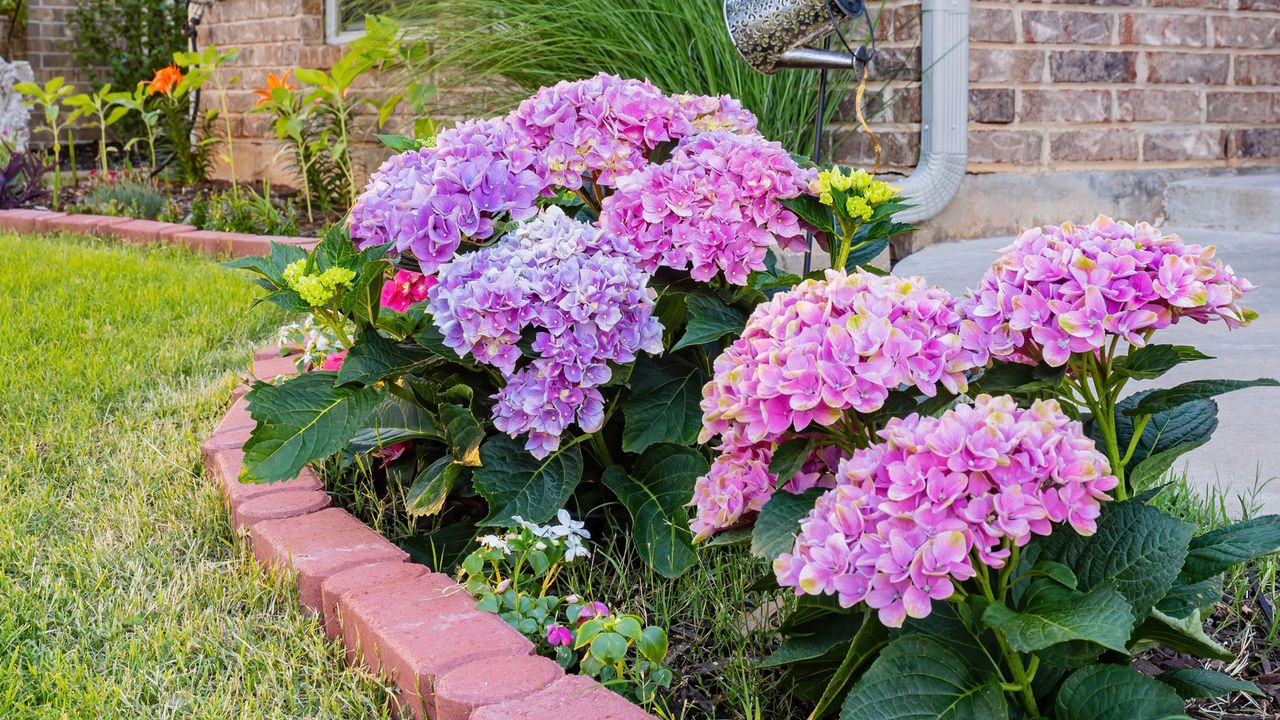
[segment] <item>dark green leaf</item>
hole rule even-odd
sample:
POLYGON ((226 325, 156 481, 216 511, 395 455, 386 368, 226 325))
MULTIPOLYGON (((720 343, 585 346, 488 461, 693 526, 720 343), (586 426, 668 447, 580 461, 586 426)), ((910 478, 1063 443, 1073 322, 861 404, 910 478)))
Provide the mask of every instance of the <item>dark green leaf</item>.
POLYGON ((469 470, 464 466, 458 463, 449 455, 436 460, 428 466, 416 477, 405 498, 405 509, 410 516, 432 516, 442 511, 449 494, 460 480, 469 470))
POLYGON ((1224 696, 1234 692, 1245 692, 1257 695, 1263 695, 1260 689, 1253 683, 1236 679, 1222 673, 1202 668, 1181 668, 1162 673, 1155 678, 1171 687, 1185 700, 1200 698, 1215 698, 1224 696))
POLYGON ((870 240, 852 248, 845 265, 847 271, 852 272, 874 260, 890 245, 888 237, 879 239, 870 240))
POLYGON ((1125 356, 1116 359, 1113 365, 1116 371, 1125 376, 1136 379, 1154 379, 1181 363, 1194 360, 1213 359, 1190 346, 1160 345, 1147 345, 1125 356))
POLYGON ((423 369, 434 361, 434 356, 412 343, 398 344, 382 336, 371 327, 366 327, 348 353, 337 376, 337 384, 342 387, 355 384, 369 385, 423 369))
POLYGON ((1204 442, 1186 443, 1167 448, 1157 453, 1149 455, 1136 464, 1127 473, 1127 482, 1134 492, 1141 492, 1153 486, 1161 480, 1179 457, 1202 445, 1204 442))
POLYGON ((1207 612, 1223 597, 1223 578, 1220 574, 1194 583, 1185 583, 1180 579, 1154 607, 1170 617, 1185 617, 1196 611, 1207 612))
POLYGON ((848 646, 840 663, 832 674, 811 714, 812 717, 822 717, 846 692, 852 684, 861 678, 882 649, 889 643, 889 634, 887 629, 868 613, 863 615, 863 624, 848 646))
POLYGON ((786 484, 801 470, 811 451, 811 440, 804 438, 798 438, 781 443, 776 447, 769 465, 769 472, 776 477, 775 486, 780 487, 786 484))
POLYGON ((1262 378, 1254 380, 1197 380, 1181 384, 1171 388, 1154 390, 1147 394, 1133 407, 1124 411, 1133 418, 1174 409, 1187 403, 1246 388, 1264 386, 1280 386, 1280 382, 1269 378, 1262 378))
POLYGON ((335 225, 325 233, 313 252, 311 257, 317 271, 322 272, 333 267, 341 267, 354 268, 360 262, 360 252, 351 240, 344 224, 340 223, 335 225))
POLYGON ((433 416, 424 408, 393 395, 388 395, 382 401, 373 414, 367 426, 357 431, 353 437, 349 446, 352 452, 363 454, 404 440, 425 439, 443 442, 444 438, 443 431, 437 424, 433 416))
POLYGON ((811 512, 817 501, 827 490, 820 488, 813 488, 801 494, 794 494, 781 490, 777 491, 762 508, 753 529, 751 550, 753 555, 772 561, 783 553, 793 551, 800 521, 811 512))
POLYGON ((626 452, 639 453, 658 443, 694 444, 701 428, 702 414, 700 406, 702 387, 708 378, 698 366, 676 355, 670 355, 660 358, 641 358, 634 363, 631 380, 631 396, 624 404, 622 410, 625 420, 621 445, 626 452))
POLYGON ((611 466, 604 474, 603 481, 620 499, 633 518, 632 532, 640 557, 658 573, 668 578, 677 577, 696 562, 688 520, 688 507, 696 479, 708 471, 707 461, 700 452, 691 448, 660 443, 651 447, 640 456, 629 475, 621 466, 611 466))
POLYGON ((612 632, 602 632, 594 637, 590 643, 590 654, 604 665, 613 665, 625 657, 628 647, 626 640, 619 634, 612 632))
POLYGON ((677 350, 687 347, 715 341, 727 335, 741 333, 745 325, 746 317, 741 311, 726 304, 713 295, 702 293, 692 293, 686 297, 687 321, 685 333, 672 349, 677 350))
POLYGON ((829 235, 835 235, 835 223, 830 207, 822 204, 817 197, 805 194, 794 198, 780 200, 782 204, 796 214, 799 218, 819 231, 829 235))
POLYGON ((364 323, 372 325, 378 320, 381 304, 381 293, 386 277, 386 273, 391 267, 391 263, 385 260, 378 260, 362 264, 349 288, 341 294, 341 309, 364 323))
POLYGON ((1191 583, 1220 574, 1237 565, 1261 556, 1280 551, 1280 515, 1268 515, 1226 526, 1193 538, 1190 543, 1190 549, 1182 571, 1183 578, 1191 583))
POLYGON ((464 521, 451 524, 431 532, 406 538, 400 541, 400 545, 408 552, 412 561, 429 567, 446 574, 451 574, 455 566, 477 546, 475 539, 478 529, 472 522, 464 521))
POLYGON ((289 312, 300 313, 306 313, 311 311, 311 307, 297 292, 290 288, 282 288, 263 297, 261 301, 273 304, 289 312))
MULTIPOLYGON (((1202 443, 1208 440, 1217 426, 1217 404, 1211 398, 1187 403, 1171 410, 1154 414, 1145 426, 1127 468, 1131 470, 1148 457, 1178 445, 1202 443)), ((1133 436, 1133 418, 1126 414, 1154 390, 1144 390, 1121 400, 1116 407, 1115 420, 1120 448, 1126 448, 1133 436)), ((1090 428, 1096 441, 1101 442, 1096 425, 1090 428)))
POLYGON ((450 454, 456 462, 465 466, 474 467, 481 463, 478 450, 485 437, 485 431, 474 416, 470 408, 466 406, 453 404, 443 404, 439 410, 440 419, 444 427, 445 441, 449 448, 450 454))
POLYGON ((887 632, 875 618, 866 613, 850 614, 828 614, 824 615, 809 628, 789 632, 786 638, 773 653, 758 665, 763 668, 785 666, 821 658, 837 647, 841 648, 840 660, 848 653, 843 649, 867 628, 878 628, 882 630, 883 644, 887 643, 887 632))
POLYGON ((662 663, 666 657, 669 646, 667 634, 662 628, 654 626, 647 626, 641 631, 639 639, 636 643, 636 649, 644 658, 654 663, 662 663))
POLYGON ((523 448, 523 441, 501 434, 488 438, 480 448, 481 467, 473 472, 473 487, 489 502, 490 514, 483 524, 490 525, 510 524, 512 516, 518 515, 531 522, 546 522, 563 506, 582 478, 582 460, 579 447, 575 444, 568 445, 539 460, 523 448))
POLYGON ((451 348, 444 344, 444 339, 438 328, 432 322, 426 322, 413 336, 413 340, 422 347, 441 359, 454 363, 474 367, 475 363, 470 357, 464 358, 459 355, 451 348))
POLYGON ((410 151, 415 151, 421 148, 422 144, 417 140, 413 138, 401 135, 387 134, 376 134, 377 139, 384 145, 395 153, 402 153, 410 151))
POLYGON ((1149 615, 1135 631, 1130 641, 1129 652, 1135 655, 1154 647, 1163 646, 1178 652, 1183 652, 1199 657, 1231 661, 1235 659, 1235 654, 1215 641, 1205 633, 1201 613, 1197 610, 1184 617, 1173 617, 1165 614, 1156 609, 1152 609, 1149 615))
POLYGON ((925 718, 941 720, 993 720, 1007 718, 1009 711, 1002 694, 999 678, 991 675, 975 673, 966 661, 941 641, 921 636, 907 636, 894 641, 887 646, 846 697, 840 716, 840 720, 921 720, 925 718))
POLYGON ((277 385, 258 383, 247 393, 248 409, 257 424, 245 446, 244 479, 257 482, 275 482, 294 478, 308 462, 328 457, 345 447, 359 428, 365 425, 382 394, 375 388, 339 388, 334 386, 336 375, 330 372, 312 372, 289 379, 277 385))
POLYGON ((1165 720, 1176 717, 1185 717, 1182 701, 1172 689, 1156 680, 1141 674, 1125 666, 1111 665, 1095 665, 1077 671, 1064 681, 1056 697, 1054 719, 1059 720, 1165 720))
POLYGON ((1056 644, 1075 640, 1086 641, 1124 653, 1134 621, 1127 602, 1109 583, 1099 584, 1086 593, 1067 588, 1050 579, 1034 580, 1017 612, 998 601, 986 607, 982 620, 989 626, 1002 629, 1010 646, 1016 651, 1031 653, 1056 644))

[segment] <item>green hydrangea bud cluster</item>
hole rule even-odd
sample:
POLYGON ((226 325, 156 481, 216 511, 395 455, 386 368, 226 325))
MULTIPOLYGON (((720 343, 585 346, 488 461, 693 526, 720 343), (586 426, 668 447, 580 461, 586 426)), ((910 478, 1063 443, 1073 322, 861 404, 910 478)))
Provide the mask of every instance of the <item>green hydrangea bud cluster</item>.
POLYGON ((319 274, 306 275, 306 260, 299 260, 286 267, 283 274, 285 280, 289 287, 294 290, 312 307, 322 307, 330 303, 340 288, 349 287, 356 274, 354 271, 340 267, 332 267, 319 274))

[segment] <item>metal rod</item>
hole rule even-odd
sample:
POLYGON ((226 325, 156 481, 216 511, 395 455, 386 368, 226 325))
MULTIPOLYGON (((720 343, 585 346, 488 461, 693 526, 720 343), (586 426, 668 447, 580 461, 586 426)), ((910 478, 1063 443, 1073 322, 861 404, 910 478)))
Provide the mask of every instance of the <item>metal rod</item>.
MULTIPOLYGON (((828 86, 828 70, 824 67, 820 72, 818 90, 818 99, 814 130, 814 140, 812 158, 815 165, 820 164, 822 158, 823 136, 825 128, 825 121, 828 86)), ((812 270, 813 241, 813 232, 806 232, 806 249, 803 267, 805 276, 812 270)), ((824 40, 824 50, 829 50, 831 45, 831 39, 828 35, 824 40)))

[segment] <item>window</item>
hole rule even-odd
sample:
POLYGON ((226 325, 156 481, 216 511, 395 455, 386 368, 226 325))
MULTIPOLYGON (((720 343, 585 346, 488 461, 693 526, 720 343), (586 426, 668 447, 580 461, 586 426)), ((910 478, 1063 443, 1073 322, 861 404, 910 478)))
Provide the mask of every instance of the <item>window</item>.
POLYGON ((363 32, 365 14, 386 14, 398 4, 397 0, 325 0, 325 21, 327 42, 335 44, 346 43, 363 32))

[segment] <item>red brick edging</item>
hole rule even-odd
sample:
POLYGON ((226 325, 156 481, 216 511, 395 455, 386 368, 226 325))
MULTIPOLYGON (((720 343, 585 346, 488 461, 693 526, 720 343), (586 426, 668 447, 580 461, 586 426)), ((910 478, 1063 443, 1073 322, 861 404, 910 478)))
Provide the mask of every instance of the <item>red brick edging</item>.
POLYGON ((212 255, 248 256, 269 254, 271 241, 299 246, 309 250, 319 241, 314 238, 268 236, 198 230, 195 226, 127 218, 85 214, 75 214, 29 209, 0 210, 0 228, 23 232, 65 232, 104 237, 114 237, 133 244, 153 244, 158 243, 182 245, 194 251, 212 255))
MULTIPOLYGON (((245 536, 263 570, 284 571, 295 579, 302 609, 323 616, 325 635, 345 643, 348 663, 361 664, 393 681, 397 694, 394 710, 401 716, 433 720, 541 720, 568 716, 590 720, 657 720, 590 678, 566 674, 555 661, 534 654, 534 644, 495 615, 475 608, 475 599, 449 577, 410 561, 406 553, 343 509, 333 507, 318 478, 307 469, 293 480, 271 484, 241 483, 243 447, 254 427, 241 384, 234 394, 235 400, 210 437, 201 445, 205 467, 218 485, 235 529, 245 536)), ((114 237, 136 244, 179 244, 205 254, 268 255, 270 240, 312 248, 318 240, 202 231, 191 226, 114 217, 21 209, 0 211, 0 228, 23 232, 65 232, 114 237)), ((258 352, 251 370, 254 378, 263 381, 297 373, 292 359, 270 348, 258 352)))

